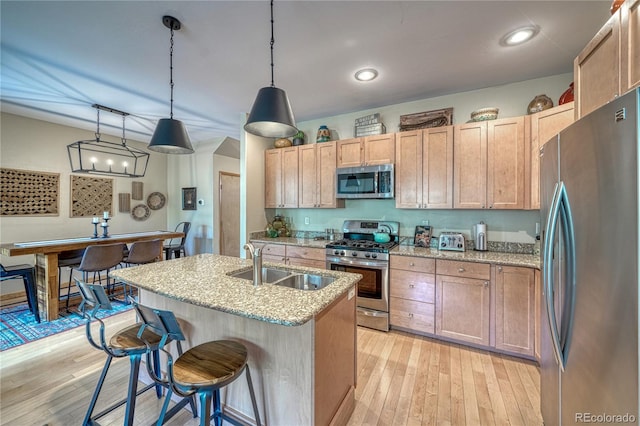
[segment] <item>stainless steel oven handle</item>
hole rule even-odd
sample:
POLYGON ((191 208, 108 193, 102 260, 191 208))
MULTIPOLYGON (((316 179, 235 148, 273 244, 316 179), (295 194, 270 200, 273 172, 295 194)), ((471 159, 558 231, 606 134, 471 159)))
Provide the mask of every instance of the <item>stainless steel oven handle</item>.
POLYGON ((367 316, 374 317, 384 317, 388 315, 388 313, 387 312, 375 311, 361 309, 357 309, 357 313, 367 316))
POLYGON ((336 257, 326 257, 326 263, 329 264, 343 265, 363 267, 369 267, 379 269, 389 269, 389 261, 379 261, 363 260, 359 258, 355 259, 336 257))

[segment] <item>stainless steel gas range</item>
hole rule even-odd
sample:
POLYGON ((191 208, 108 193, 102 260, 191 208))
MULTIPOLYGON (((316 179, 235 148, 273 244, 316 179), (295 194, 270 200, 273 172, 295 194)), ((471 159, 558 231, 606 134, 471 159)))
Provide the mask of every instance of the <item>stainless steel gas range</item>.
POLYGON ((363 326, 384 331, 389 331, 389 251, 399 244, 399 222, 362 220, 346 220, 343 225, 344 239, 326 244, 326 269, 357 273, 361 274, 363 278, 357 285, 357 324, 363 326), (388 232, 391 241, 384 243, 375 242, 374 234, 380 230, 388 232))

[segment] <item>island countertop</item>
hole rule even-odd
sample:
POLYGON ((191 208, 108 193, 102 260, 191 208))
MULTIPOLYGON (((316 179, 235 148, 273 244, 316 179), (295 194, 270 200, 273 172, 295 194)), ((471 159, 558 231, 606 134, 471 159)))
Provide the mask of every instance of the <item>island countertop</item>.
POLYGON ((212 254, 202 254, 111 271, 111 276, 137 287, 154 293, 184 302, 261 321, 288 326, 296 326, 304 324, 321 312, 341 295, 353 288, 361 278, 359 274, 300 267, 264 262, 262 265, 302 273, 308 272, 338 278, 333 283, 319 290, 305 291, 269 284, 254 287, 252 281, 229 276, 230 273, 251 268, 253 263, 250 259, 243 259, 212 254))

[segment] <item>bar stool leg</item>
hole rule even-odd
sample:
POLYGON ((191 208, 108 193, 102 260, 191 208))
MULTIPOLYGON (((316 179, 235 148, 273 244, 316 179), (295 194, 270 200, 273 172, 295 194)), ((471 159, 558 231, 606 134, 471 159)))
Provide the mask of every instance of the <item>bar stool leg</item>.
POLYGON ((89 426, 93 424, 91 419, 97 400, 105 379, 112 360, 113 359, 111 356, 107 356, 107 359, 104 366, 100 377, 90 403, 87 413, 83 422, 83 426, 89 426))
MULTIPOLYGON (((210 426, 211 411, 212 397, 213 392, 210 390, 205 390, 198 392, 200 403, 200 426, 210 426)), ((218 420, 216 420, 216 425, 219 426, 218 420)))
POLYGON ((258 407, 257 402, 251 377, 249 365, 247 363, 245 370, 246 377, 248 386, 253 407, 255 419, 256 421, 256 425, 260 426, 261 422, 258 407))
POLYGON ((129 426, 133 425, 137 388, 138 378, 141 356, 140 354, 130 355, 130 360, 131 366, 129 380, 127 399, 125 413, 125 425, 129 426))

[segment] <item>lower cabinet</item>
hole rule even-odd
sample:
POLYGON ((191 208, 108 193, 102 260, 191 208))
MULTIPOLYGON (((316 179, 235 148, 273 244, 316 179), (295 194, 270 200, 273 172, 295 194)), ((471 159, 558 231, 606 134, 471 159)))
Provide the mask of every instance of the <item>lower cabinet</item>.
POLYGON ((474 264, 463 262, 443 261, 437 260, 436 265, 436 335, 484 346, 490 346, 490 306, 491 302, 490 269, 490 264, 474 264), (469 266, 476 270, 478 266, 482 266, 484 270, 480 278, 469 278, 465 275, 470 275, 469 266), (441 263, 449 271, 457 271, 456 275, 440 275, 439 270, 441 263))
POLYGON ((434 334, 435 330, 435 263, 433 259, 391 256, 390 265, 390 323, 392 327, 397 327, 422 333, 434 334))
POLYGON ((326 257, 325 250, 321 248, 317 248, 303 247, 295 245, 275 244, 266 244, 263 248, 263 261, 286 264, 284 265, 303 266, 324 269, 326 268, 326 257))
POLYGON ((423 334, 429 334, 477 346, 492 347, 499 351, 533 358, 537 353, 539 324, 536 312, 540 308, 535 299, 539 296, 539 272, 527 267, 504 266, 482 263, 401 256, 391 256, 390 267, 390 322, 392 327, 423 334))

